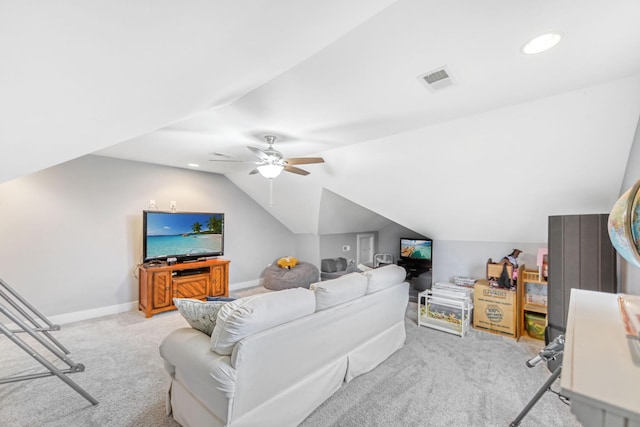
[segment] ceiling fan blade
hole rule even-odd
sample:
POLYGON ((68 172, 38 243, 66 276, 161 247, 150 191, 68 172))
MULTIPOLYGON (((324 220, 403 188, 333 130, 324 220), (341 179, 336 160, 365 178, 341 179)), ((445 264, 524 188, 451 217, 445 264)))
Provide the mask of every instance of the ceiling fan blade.
POLYGON ((257 164, 261 164, 264 162, 248 161, 239 160, 215 159, 209 159, 209 161, 214 162, 221 162, 240 163, 257 164))
POLYGON ((252 170, 249 173, 249 175, 258 174, 258 172, 259 172, 257 168, 252 170))
POLYGON ((301 175, 305 176, 309 174, 309 172, 300 168, 288 165, 285 165, 284 167, 284 171, 285 171, 301 175))
POLYGON ((249 146, 247 146, 248 149, 262 160, 265 161, 269 161, 270 157, 269 155, 262 150, 258 148, 249 146))
POLYGON ((324 163, 324 159, 321 157, 305 157, 303 158, 291 158, 285 159, 286 163, 290 165, 311 164, 324 163))

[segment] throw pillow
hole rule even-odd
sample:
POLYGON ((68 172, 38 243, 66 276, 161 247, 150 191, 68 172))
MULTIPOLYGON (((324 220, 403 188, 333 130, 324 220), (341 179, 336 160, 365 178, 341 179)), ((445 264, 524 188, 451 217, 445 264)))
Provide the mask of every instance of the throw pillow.
POLYGON ((193 299, 181 298, 173 298, 174 305, 175 305, 180 313, 185 319, 191 327, 204 333, 211 337, 211 335, 216 323, 218 312, 228 301, 202 301, 193 299))
POLYGON ((233 301, 236 299, 232 297, 214 296, 216 297, 208 296, 206 298, 207 301, 221 301, 228 302, 233 301))
POLYGON ((298 260, 296 258, 287 256, 289 257, 283 257, 279 259, 278 258, 277 264, 279 267, 284 268, 290 269, 298 264, 298 260))

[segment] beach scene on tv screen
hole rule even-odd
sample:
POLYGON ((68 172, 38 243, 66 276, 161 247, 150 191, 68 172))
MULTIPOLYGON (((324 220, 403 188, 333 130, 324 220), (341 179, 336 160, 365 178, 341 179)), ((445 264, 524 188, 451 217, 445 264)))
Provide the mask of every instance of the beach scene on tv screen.
POLYGON ((403 240, 401 243, 401 256, 406 258, 425 259, 431 259, 432 248, 431 241, 419 240, 403 240))
POLYGON ((192 255, 222 252, 222 242, 223 220, 221 214, 183 213, 178 214, 166 213, 148 213, 147 218, 147 237, 146 242, 148 258, 162 257, 172 255, 192 255))

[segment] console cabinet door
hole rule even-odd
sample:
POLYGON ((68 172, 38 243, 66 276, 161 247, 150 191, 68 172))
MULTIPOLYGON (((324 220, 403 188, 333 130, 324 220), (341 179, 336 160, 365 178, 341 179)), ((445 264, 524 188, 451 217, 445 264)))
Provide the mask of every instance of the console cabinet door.
POLYGON ((177 277, 173 278, 174 295, 173 296, 177 298, 185 298, 204 299, 208 294, 208 284, 209 280, 208 275, 199 274, 191 276, 177 277))
POLYGON ((138 309, 143 311, 146 317, 150 317, 154 314, 176 309, 173 303, 173 298, 190 298, 203 300, 208 296, 228 296, 228 269, 229 261, 221 259, 212 259, 187 264, 146 266, 141 265, 139 269, 139 298, 138 309))
POLYGON ((225 293, 225 288, 224 283, 226 283, 223 276, 224 276, 225 266, 216 266, 211 268, 211 282, 212 294, 213 296, 224 295, 225 293))
POLYGON ((152 295, 152 308, 154 309, 167 307, 172 305, 172 276, 170 271, 164 271, 160 272, 156 272, 152 273, 152 282, 153 286, 152 295))

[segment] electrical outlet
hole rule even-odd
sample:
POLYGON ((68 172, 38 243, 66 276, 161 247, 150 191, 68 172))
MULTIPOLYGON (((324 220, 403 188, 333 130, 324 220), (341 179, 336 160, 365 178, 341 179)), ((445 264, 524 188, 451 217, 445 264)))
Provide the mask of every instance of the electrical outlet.
POLYGON ((173 212, 175 212, 177 207, 177 205, 176 201, 171 201, 170 203, 170 207, 173 212))
POLYGON ((350 251, 350 246, 348 245, 344 245, 343 244, 342 249, 343 252, 350 251))
POLYGON ((152 200, 149 200, 149 208, 152 209, 157 209, 156 201, 154 199, 150 199, 152 200))

